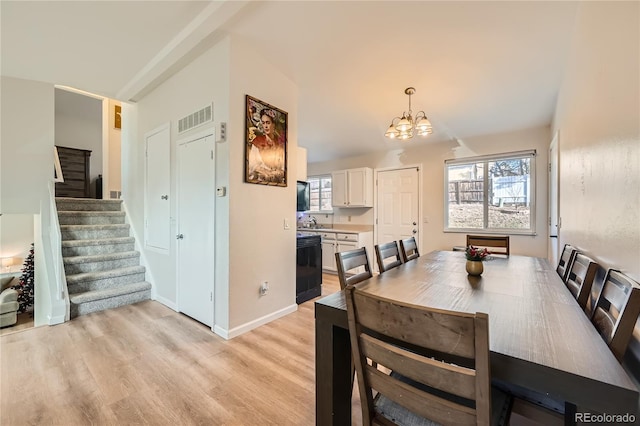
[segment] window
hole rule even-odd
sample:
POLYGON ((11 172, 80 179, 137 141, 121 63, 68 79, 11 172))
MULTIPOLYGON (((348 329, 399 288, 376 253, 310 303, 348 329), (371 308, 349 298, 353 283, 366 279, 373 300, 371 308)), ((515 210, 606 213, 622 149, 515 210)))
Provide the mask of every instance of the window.
POLYGON ((535 160, 536 152, 533 150, 520 152, 445 161, 445 231, 475 232, 480 231, 515 234, 535 234, 535 160))
POLYGON ((332 182, 331 175, 324 175, 320 176, 310 176, 307 181, 310 183, 310 212, 329 213, 333 213, 332 204, 332 182))

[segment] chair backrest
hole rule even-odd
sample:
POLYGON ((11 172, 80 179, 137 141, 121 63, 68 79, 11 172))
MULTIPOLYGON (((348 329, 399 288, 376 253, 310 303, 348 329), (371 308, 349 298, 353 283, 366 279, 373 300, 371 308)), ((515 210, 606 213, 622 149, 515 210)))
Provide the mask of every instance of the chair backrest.
POLYGON ((558 263, 556 270, 559 275, 565 283, 572 264, 578 251, 576 248, 566 243, 565 245, 558 263))
MULTIPOLYGON (((346 292, 348 319, 353 359, 357 373, 364 425, 369 425, 382 417, 374 405, 372 388, 393 402, 418 416, 443 424, 490 424, 491 398, 488 325, 488 315, 483 313, 471 314, 418 306, 379 297, 349 286, 346 292), (433 353, 446 354, 470 361, 462 366, 428 356, 433 353), (377 369, 367 363, 367 358, 378 364, 377 369), (393 373, 386 374, 387 369, 393 373)), ((389 424, 389 420, 382 419, 379 424, 389 424)))
POLYGON ((413 236, 405 239, 399 240, 401 253, 402 253, 403 261, 406 262, 420 257, 415 238, 413 236))
POLYGON ((597 271, 598 265, 597 263, 588 257, 578 252, 574 257, 574 259, 568 273, 565 283, 583 310, 586 309, 586 305, 590 295, 592 285, 597 271))
POLYGON ((375 245, 375 250, 378 267, 380 274, 390 269, 397 267, 403 263, 399 249, 396 241, 392 241, 384 244, 375 245), (395 260, 385 263, 386 259, 394 258, 395 260))
POLYGON ((504 255, 509 256, 510 252, 510 236, 494 236, 472 235, 466 235, 466 247, 471 245, 477 247, 486 248, 493 254, 500 254, 504 255))
POLYGON ((602 290, 595 305, 592 318, 592 322, 620 363, 625 353, 640 311, 640 285, 617 270, 609 269, 605 278, 602 290))
POLYGON ((362 247, 357 249, 335 253, 338 276, 341 287, 341 289, 345 289, 347 285, 358 283, 373 276, 370 267, 366 248, 362 247), (363 271, 350 274, 349 271, 363 266, 363 271))

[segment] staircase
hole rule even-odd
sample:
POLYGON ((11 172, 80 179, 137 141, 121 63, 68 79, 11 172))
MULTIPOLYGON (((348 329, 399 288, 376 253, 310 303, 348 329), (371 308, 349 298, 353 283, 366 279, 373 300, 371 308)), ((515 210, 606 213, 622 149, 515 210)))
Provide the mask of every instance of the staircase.
POLYGON ((151 284, 145 281, 145 269, 139 262, 140 253, 134 250, 134 238, 129 236, 129 225, 125 223, 125 212, 121 211, 121 200, 103 200, 76 198, 57 198, 56 200, 62 243, 62 252, 70 302, 70 318, 77 316, 139 302, 150 298, 151 284))

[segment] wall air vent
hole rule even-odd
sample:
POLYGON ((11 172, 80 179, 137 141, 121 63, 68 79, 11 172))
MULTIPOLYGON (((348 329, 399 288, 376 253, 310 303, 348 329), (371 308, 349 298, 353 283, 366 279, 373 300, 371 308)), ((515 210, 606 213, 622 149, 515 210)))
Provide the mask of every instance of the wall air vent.
POLYGON ((183 133, 200 126, 213 121, 213 104, 208 105, 201 109, 178 120, 178 134, 183 133))

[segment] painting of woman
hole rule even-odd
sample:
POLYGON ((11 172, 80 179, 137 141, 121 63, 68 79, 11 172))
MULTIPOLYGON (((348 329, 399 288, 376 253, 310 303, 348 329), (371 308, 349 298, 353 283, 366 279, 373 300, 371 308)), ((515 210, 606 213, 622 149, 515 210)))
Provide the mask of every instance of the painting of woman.
POLYGON ((287 113, 247 95, 246 126, 246 159, 245 182, 281 186, 287 186, 286 171, 287 149, 287 113))

